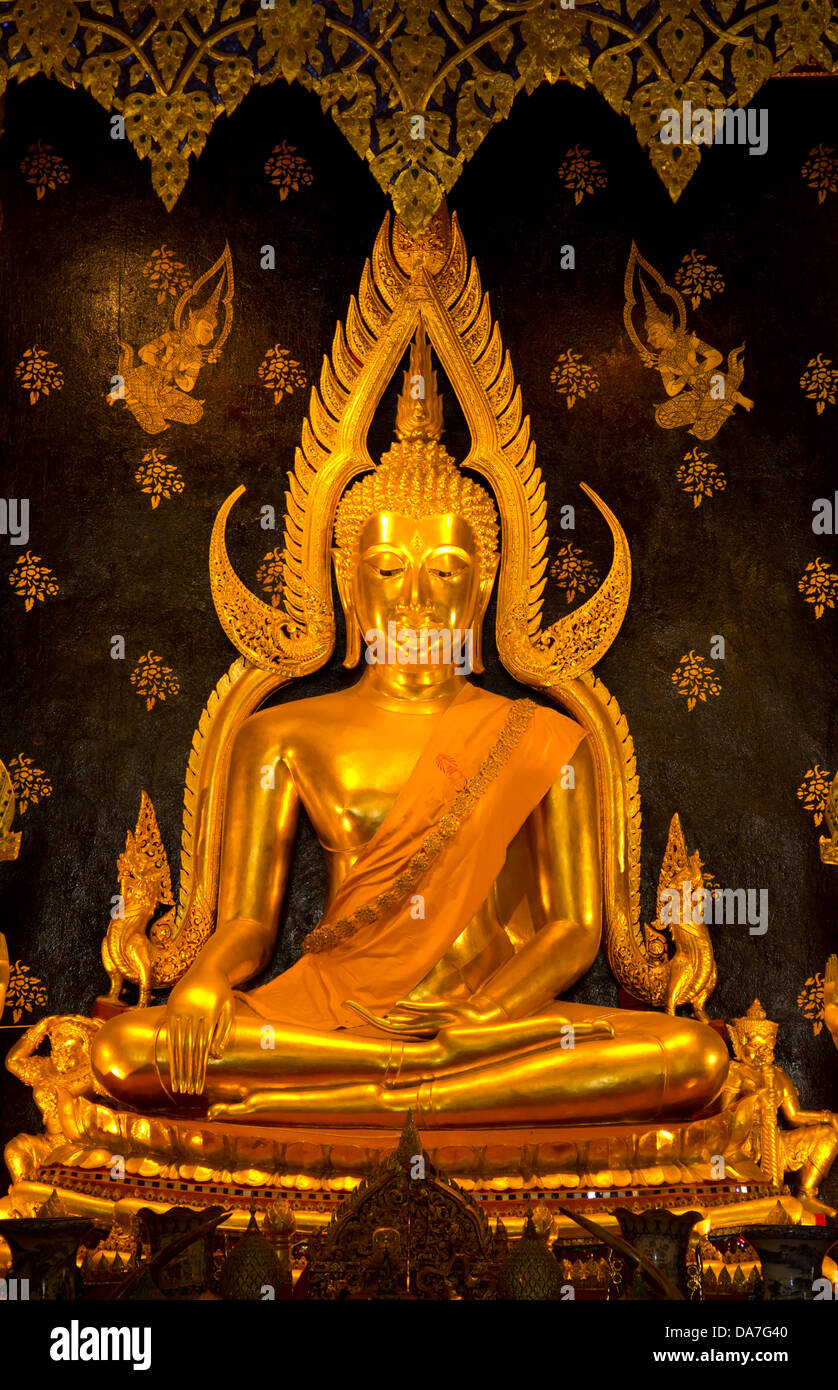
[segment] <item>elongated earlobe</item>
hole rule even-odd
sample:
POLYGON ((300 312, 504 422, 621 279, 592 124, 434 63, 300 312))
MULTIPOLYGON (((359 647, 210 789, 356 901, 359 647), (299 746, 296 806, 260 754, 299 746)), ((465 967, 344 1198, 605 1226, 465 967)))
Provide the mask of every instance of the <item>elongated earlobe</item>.
POLYGON ((491 571, 481 578, 478 600, 477 610, 472 626, 472 667, 475 674, 482 674, 484 670, 482 645, 483 639, 483 625, 495 578, 500 557, 495 557, 494 562, 491 566, 491 571))
POLYGON ((332 554, 338 592, 344 616, 346 632, 346 647, 343 665, 347 668, 353 668, 358 665, 361 657, 361 635, 352 594, 350 558, 339 547, 333 547, 332 554))
POLYGON ((475 674, 482 674, 484 670, 482 647, 483 625, 483 612, 476 616, 472 626, 472 651, 471 655, 472 669, 475 674))

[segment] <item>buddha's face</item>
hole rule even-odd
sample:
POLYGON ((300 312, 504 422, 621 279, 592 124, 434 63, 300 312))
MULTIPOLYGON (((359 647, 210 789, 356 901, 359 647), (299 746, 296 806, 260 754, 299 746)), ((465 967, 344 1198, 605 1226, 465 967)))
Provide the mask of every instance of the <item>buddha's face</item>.
MULTIPOLYGON (((359 537, 359 559, 354 581, 354 608, 363 635, 405 630, 429 634, 425 641, 432 649, 443 631, 463 634, 472 629, 476 614, 480 587, 479 548, 470 523, 454 513, 417 519, 395 512, 382 512, 367 520, 359 537)), ((399 661, 408 669, 419 664, 418 652, 405 662, 405 643, 399 661)))

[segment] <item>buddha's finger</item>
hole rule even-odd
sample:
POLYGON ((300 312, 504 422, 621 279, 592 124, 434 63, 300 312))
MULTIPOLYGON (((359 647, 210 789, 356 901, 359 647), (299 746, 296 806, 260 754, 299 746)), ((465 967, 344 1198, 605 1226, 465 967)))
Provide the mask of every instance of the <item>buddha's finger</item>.
POLYGON ((186 1094, 191 1094, 194 1088, 193 1083, 193 1020, 188 1016, 184 1023, 183 1066, 183 1089, 186 1094))
POLYGON ((170 1065, 171 1085, 173 1093, 180 1093, 181 1087, 181 1079, 183 1073, 180 1028, 180 1019, 175 1019, 171 1024, 169 1030, 170 1052, 170 1065))
POLYGON ((432 1022, 423 1023, 418 1020, 402 1023, 392 1021, 390 1017, 384 1018, 377 1016, 356 1002, 347 999, 344 1004, 357 1012, 368 1022, 386 1032, 409 1037, 423 1037, 435 1035, 440 1026, 439 1019, 435 1018, 432 1022))
POLYGON ((450 1005, 444 1000, 430 1001, 420 1004, 408 1000, 398 1001, 390 1016, 394 1016, 399 1012, 404 1012, 413 1015, 425 1015, 430 1013, 450 1011, 450 1005))
POLYGON ((193 1094, 201 1094, 204 1090, 208 1048, 208 1040, 203 1017, 198 1023, 195 1036, 194 1049, 194 1081, 193 1094))
POLYGON ((234 1017, 234 1006, 228 1001, 223 1006, 216 1025, 212 1054, 216 1059, 220 1057, 227 1046, 232 1032, 234 1017))

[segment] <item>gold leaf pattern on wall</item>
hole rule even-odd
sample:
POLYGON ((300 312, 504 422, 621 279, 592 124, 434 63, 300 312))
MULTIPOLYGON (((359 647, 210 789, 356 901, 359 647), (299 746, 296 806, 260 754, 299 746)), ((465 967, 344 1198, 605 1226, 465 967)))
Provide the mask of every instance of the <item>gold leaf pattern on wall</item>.
POLYGON ((808 769, 801 784, 796 793, 797 797, 803 804, 804 808, 812 814, 815 826, 819 826, 822 822, 827 798, 831 787, 832 775, 816 763, 813 768, 808 769))
POLYGON ((808 977, 797 996, 797 1005, 805 1018, 812 1022, 813 1036, 818 1036, 823 1027, 824 1017, 823 986, 823 975, 818 971, 814 976, 808 977))
POLYGON ((40 979, 32 975, 30 967, 19 960, 12 965, 6 996, 6 1008, 10 1011, 13 1022, 19 1022, 23 1014, 32 1012, 34 1009, 46 1007, 48 1000, 47 988, 40 979))
POLYGON ((669 107, 744 108, 768 79, 800 68, 836 71, 836 39, 832 7, 822 1, 805 5, 789 0, 718 0, 714 7, 681 0, 627 0, 612 13, 596 0, 579 0, 566 7, 557 0, 378 0, 360 7, 347 0, 273 0, 242 16, 240 0, 151 0, 78 0, 72 5, 9 5, 0 40, 0 65, 18 82, 41 72, 71 87, 85 87, 101 107, 124 116, 127 136, 139 157, 150 161, 153 187, 171 210, 217 116, 232 112, 252 88, 280 80, 296 81, 315 93, 412 231, 425 226, 493 125, 507 116, 517 95, 560 80, 595 89, 621 117, 627 118, 674 201, 708 153, 695 144, 671 145, 660 141, 660 112, 669 107), (136 29, 146 12, 151 21, 136 29))
POLYGON ((67 184, 71 173, 65 162, 51 147, 39 140, 30 147, 21 163, 21 170, 27 182, 35 186, 37 200, 43 199, 47 189, 55 190, 58 186, 67 184))
POLYGON ((582 360, 581 355, 571 348, 560 353, 551 372, 550 379, 556 389, 557 394, 564 396, 568 409, 572 408, 577 399, 583 399, 587 396, 598 392, 600 387, 599 377, 595 370, 582 360))
POLYGON ((568 542, 559 548, 556 558, 550 568, 550 574, 556 583, 557 587, 565 589, 565 597, 568 604, 573 603, 576 597, 592 592, 598 588, 601 581, 596 565, 589 558, 585 557, 580 547, 568 542))
POLYGON ((685 455, 684 461, 679 467, 676 474, 677 480, 685 492, 692 495, 693 505, 697 508, 705 497, 709 499, 717 492, 722 491, 726 488, 726 477, 717 464, 703 451, 696 446, 685 455))
POLYGON ((139 483, 142 492, 150 495, 152 508, 157 509, 161 499, 167 499, 184 492, 184 481, 176 466, 165 461, 167 456, 155 448, 143 455, 142 462, 135 475, 135 480, 139 483))
POLYGON ((163 303, 167 294, 176 298, 191 284, 191 277, 183 263, 176 258, 173 251, 164 243, 159 249, 154 250, 142 269, 142 275, 148 280, 150 288, 156 291, 158 305, 163 303))
POLYGON ((808 563, 798 585, 798 590, 803 596, 806 602, 814 606, 815 618, 820 620, 826 608, 834 608, 838 602, 838 573, 834 572, 828 562, 819 557, 808 563))
POLYGON ((27 348, 15 370, 15 376, 24 390, 28 391, 30 404, 35 405, 41 395, 49 395, 51 391, 60 391, 64 384, 63 373, 49 357, 46 351, 37 347, 27 348))
POLYGON ((258 374, 266 389, 273 393, 274 404, 278 406, 284 394, 290 394, 306 385, 306 377, 299 362, 292 357, 289 350, 277 344, 267 351, 263 360, 258 369, 258 374))
POLYGON ((710 263, 704 254, 693 250, 684 256, 674 275, 674 283, 690 298, 693 309, 698 308, 702 299, 708 299, 714 294, 724 292, 726 282, 718 268, 710 263))
POLYGON ((809 187, 817 191, 818 202, 822 204, 829 193, 838 192, 838 155, 835 150, 821 143, 811 150, 801 169, 802 177, 809 187))
POLYGON ((47 566, 40 563, 40 557, 27 550, 23 555, 19 556, 9 576, 9 582, 15 593, 24 598, 26 612, 31 611, 36 602, 43 602, 48 597, 55 597, 59 591, 59 585, 53 571, 47 566))
POLYGON ((800 378, 800 386, 807 398, 815 401, 817 413, 822 414, 827 404, 835 405, 836 401, 836 391, 838 391, 838 370, 832 366, 832 360, 825 358, 820 353, 809 361, 805 370, 800 378))
POLYGON ((699 701, 704 702, 721 694, 721 682, 716 668, 706 662, 705 658, 691 649, 680 661, 671 678, 679 694, 686 698, 688 711, 692 711, 699 701))
POLYGON ((591 194, 607 186, 607 173, 599 161, 593 158, 588 150, 577 144, 568 151, 558 171, 558 177, 565 187, 574 194, 574 201, 578 206, 586 194, 591 194))
POLYGON ((147 712, 152 709, 157 700, 163 701, 178 694, 180 687, 178 678, 174 675, 173 670, 165 664, 160 656, 150 650, 140 657, 135 668, 130 677, 130 681, 138 695, 145 698, 147 712))
POLYGON ((313 184, 313 173, 306 159, 298 153, 297 148, 286 141, 282 141, 275 147, 265 164, 264 169, 272 184, 278 188, 280 200, 284 201, 291 191, 298 191, 313 184))
POLYGON ((35 805, 52 795, 53 789, 51 781, 43 770, 35 766, 32 758, 21 754, 10 760, 7 768, 14 790, 18 814, 23 816, 31 804, 35 805))

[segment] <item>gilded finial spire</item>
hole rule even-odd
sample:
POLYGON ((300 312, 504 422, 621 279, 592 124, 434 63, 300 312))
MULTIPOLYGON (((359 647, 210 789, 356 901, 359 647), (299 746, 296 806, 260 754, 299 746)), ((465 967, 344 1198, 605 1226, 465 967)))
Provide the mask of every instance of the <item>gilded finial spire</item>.
POLYGON ((408 1111, 398 1145, 394 1155, 395 1162, 404 1168, 409 1170, 415 1157, 423 1153, 422 1143, 416 1127, 412 1110, 408 1111))
POLYGON ((436 372, 432 366, 431 351, 425 335, 424 324, 420 321, 415 337, 410 349, 409 369, 403 375, 403 386, 399 398, 396 417, 396 437, 401 442, 411 441, 426 442, 439 440, 443 429, 442 399, 439 393, 436 372))

